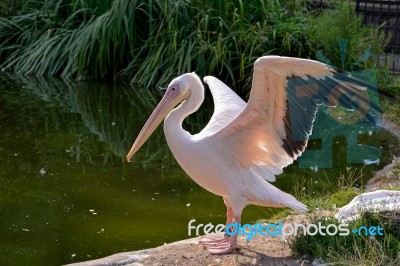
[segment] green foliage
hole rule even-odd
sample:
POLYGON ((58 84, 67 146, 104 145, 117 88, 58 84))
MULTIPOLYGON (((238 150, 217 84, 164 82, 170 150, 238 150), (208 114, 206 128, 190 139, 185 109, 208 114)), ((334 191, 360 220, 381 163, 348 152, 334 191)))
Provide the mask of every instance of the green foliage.
POLYGON ((325 9, 322 13, 311 20, 312 30, 309 37, 314 40, 317 46, 313 49, 318 60, 325 62, 344 70, 353 70, 366 69, 376 66, 376 55, 382 54, 384 48, 387 44, 389 40, 378 27, 364 27, 362 24, 362 19, 361 15, 356 14, 352 3, 347 2, 343 3, 337 3, 333 9, 325 9))
POLYGON ((394 99, 386 99, 382 101, 382 110, 383 108, 385 118, 393 123, 398 127, 400 128, 400 99, 398 98, 394 99))
POLYGON ((377 74, 378 82, 380 90, 382 90, 388 93, 389 95, 394 96, 398 99, 399 97, 400 99, 400 76, 397 74, 393 75, 389 70, 385 69, 378 69, 377 74))
POLYGON ((347 188, 349 189, 337 191, 338 192, 334 193, 330 198, 330 201, 337 207, 341 207, 347 204, 355 197, 360 193, 353 188, 347 188))
POLYGON ((22 1, 20 0, 0 0, 0 17, 9 16, 15 14, 16 10, 17 10, 21 9, 22 5, 22 1))
POLYGON ((248 85, 250 81, 252 66, 256 58, 262 55, 272 53, 279 54, 304 55, 301 48, 306 38, 305 34, 300 32, 304 24, 300 15, 304 12, 301 5, 296 6, 296 10, 286 9, 287 1, 257 2, 253 5, 249 4, 245 5, 241 2, 231 2, 221 3, 211 2, 203 6, 201 0, 190 4, 183 2, 179 5, 170 5, 160 8, 153 8, 153 14, 163 9, 163 13, 154 15, 162 21, 150 26, 150 36, 138 50, 134 50, 134 57, 128 67, 121 72, 119 76, 148 86, 157 79, 160 85, 169 82, 171 78, 179 74, 195 70, 200 75, 215 74, 230 84, 243 81, 248 85), (293 28, 285 28, 283 21, 291 24, 293 28), (193 7, 197 5, 195 13, 193 7))
POLYGON ((270 53, 306 57, 310 54, 305 30, 307 26, 307 11, 304 3, 283 0, 246 2, 238 1, 188 1, 184 0, 166 1, 131 1, 125 0, 107 1, 84 0, 78 1, 45 1, 43 5, 38 7, 38 2, 29 1, 17 15, 0 19, 0 50, 3 62, 2 68, 24 74, 47 76, 59 75, 67 79, 115 79, 143 84, 147 86, 163 86, 177 75, 194 70, 201 75, 214 74, 233 85, 249 83, 253 63, 256 58, 270 53))
MULTIPOLYGON (((324 258, 333 263, 344 263, 347 265, 397 265, 400 261, 400 226, 398 219, 399 214, 394 211, 384 211, 386 212, 374 213, 366 212, 362 214, 360 218, 354 221, 349 223, 350 234, 347 236, 333 235, 335 236, 324 236, 317 234, 313 236, 309 235, 298 234, 292 241, 291 246, 292 251, 298 254, 306 254, 311 256, 324 258), (383 236, 376 235, 375 237, 354 234, 350 230, 364 226, 369 227, 378 225, 384 229, 383 236)), ((338 226, 341 223, 336 219, 332 217, 314 217, 310 223, 316 224, 320 223, 325 226, 329 224, 334 224, 338 226)))
POLYGON ((73 80, 96 79, 127 81, 146 87, 155 87, 164 86, 173 78, 186 72, 195 71, 201 76, 214 74, 233 87, 242 88, 244 94, 250 87, 252 68, 255 59, 263 55, 272 54, 310 58, 314 58, 317 51, 321 51, 319 60, 323 60, 322 54, 335 65, 347 69, 357 69, 372 65, 371 54, 379 53, 384 45, 384 37, 376 29, 361 27, 361 17, 355 15, 352 7, 346 3, 333 10, 326 11, 316 17, 308 10, 306 1, 275 0, 271 1, 261 0, 255 1, 165 0, 144 1, 136 0, 101 0, 11 1, 5 3, 17 3, 9 16, 0 18, 0 42, 1 68, 24 75, 55 76, 73 80), (346 51, 345 63, 341 62, 344 46, 346 51))
MULTIPOLYGON (((60 75, 64 78, 73 78, 80 79, 89 77, 104 78, 111 68, 119 68, 125 60, 125 55, 131 51, 130 43, 134 43, 130 38, 131 34, 123 34, 119 37, 128 25, 132 25, 134 12, 136 8, 135 1, 115 1, 111 10, 98 16, 97 12, 100 8, 91 8, 89 4, 94 5, 95 1, 80 1, 64 4, 64 1, 52 2, 47 2, 39 9, 23 7, 21 15, 13 16, 7 19, 0 19, 0 50, 6 59, 3 64, 4 69, 11 69, 20 74, 33 74, 43 76, 60 75), (116 11, 124 13, 123 17, 114 16, 116 11)), ((132 32, 132 27, 127 31, 132 32)))

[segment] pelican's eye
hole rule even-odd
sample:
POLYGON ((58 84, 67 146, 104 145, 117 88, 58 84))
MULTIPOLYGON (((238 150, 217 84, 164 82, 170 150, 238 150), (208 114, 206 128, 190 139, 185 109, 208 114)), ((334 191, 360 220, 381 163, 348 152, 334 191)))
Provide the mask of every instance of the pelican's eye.
POLYGON ((175 84, 171 86, 170 85, 169 90, 170 90, 174 92, 180 93, 178 92, 180 92, 180 88, 178 84, 175 84))

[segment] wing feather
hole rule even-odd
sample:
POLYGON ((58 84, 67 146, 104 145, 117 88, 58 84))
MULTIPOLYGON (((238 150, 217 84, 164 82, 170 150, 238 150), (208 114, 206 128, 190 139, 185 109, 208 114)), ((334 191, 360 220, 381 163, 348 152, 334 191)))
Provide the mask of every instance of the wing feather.
POLYGON ((210 76, 206 76, 204 79, 205 82, 209 87, 213 97, 214 103, 214 112, 209 122, 204 129, 200 132, 200 136, 206 136, 214 133, 220 130, 228 125, 246 106, 246 102, 242 99, 232 90, 228 86, 218 79, 214 77, 210 76))
POLYGON ((310 135, 319 104, 323 103, 329 106, 341 105, 354 108, 354 97, 363 102, 369 102, 360 92, 370 85, 345 75, 340 76, 341 80, 336 79, 337 72, 336 70, 320 62, 305 59, 274 56, 266 56, 258 59, 254 65, 253 82, 248 104, 234 119, 208 137, 212 143, 217 143, 217 150, 221 158, 233 167, 246 168, 270 181, 274 181, 274 175, 281 173, 282 168, 292 163, 304 150, 310 135), (295 81, 295 86, 289 84, 295 81))

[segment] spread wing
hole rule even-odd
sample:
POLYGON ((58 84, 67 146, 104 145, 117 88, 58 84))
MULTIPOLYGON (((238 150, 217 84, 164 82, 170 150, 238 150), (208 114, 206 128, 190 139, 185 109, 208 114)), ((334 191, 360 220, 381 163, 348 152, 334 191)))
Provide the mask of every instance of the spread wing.
POLYGON ((320 62, 305 59, 274 56, 266 56, 258 59, 254 65, 253 81, 250 96, 246 107, 231 122, 209 137, 214 143, 218 143, 216 148, 221 158, 234 167, 246 168, 270 181, 275 180, 273 176, 282 172, 282 168, 292 163, 304 150, 307 144, 319 104, 325 104, 329 106, 339 105, 350 110, 358 110, 365 115, 366 120, 375 120, 369 115, 370 101, 363 93, 370 84, 338 72, 334 69, 320 62))
POLYGON ((225 127, 245 108, 246 104, 238 95, 225 84, 217 78, 211 76, 207 76, 203 79, 208 85, 212 94, 214 102, 214 112, 209 122, 203 130, 199 134, 201 137, 210 135, 215 133, 225 127))

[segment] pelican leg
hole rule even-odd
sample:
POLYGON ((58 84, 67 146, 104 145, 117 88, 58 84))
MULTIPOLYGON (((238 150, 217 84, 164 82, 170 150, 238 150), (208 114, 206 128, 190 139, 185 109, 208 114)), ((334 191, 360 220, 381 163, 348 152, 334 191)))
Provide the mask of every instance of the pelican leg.
MULTIPOLYGON (((212 254, 217 255, 230 253, 232 250, 236 249, 237 245, 237 234, 233 235, 234 236, 224 238, 224 241, 218 243, 212 246, 207 247, 207 250, 212 254)), ((234 216, 233 223, 238 222, 236 223, 240 224, 240 217, 234 216)))
MULTIPOLYGON (((214 237, 202 237, 199 242, 206 248, 212 247, 218 244, 222 243, 226 243, 230 238, 229 236, 225 234, 224 236, 214 237)), ((232 208, 228 206, 227 207, 227 212, 226 214, 227 218, 226 222, 226 226, 231 223, 232 223, 234 217, 232 208)))

